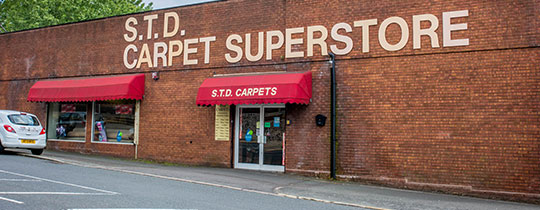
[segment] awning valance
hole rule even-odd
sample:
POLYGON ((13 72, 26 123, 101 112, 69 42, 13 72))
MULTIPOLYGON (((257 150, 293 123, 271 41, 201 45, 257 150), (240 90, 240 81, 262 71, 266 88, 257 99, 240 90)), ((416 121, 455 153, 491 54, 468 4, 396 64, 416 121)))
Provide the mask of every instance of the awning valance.
POLYGON ((89 77, 78 79, 49 80, 39 81, 34 84, 30 89, 27 100, 33 102, 70 102, 95 101, 126 99, 141 100, 144 94, 144 88, 145 74, 137 74, 135 75, 130 75, 103 77, 89 77))
POLYGON ((312 94, 312 76, 310 71, 305 72, 296 72, 272 74, 215 77, 206 79, 199 88, 196 101, 197 105, 213 105, 217 104, 221 105, 240 104, 257 104, 280 103, 288 103, 309 104, 312 94))

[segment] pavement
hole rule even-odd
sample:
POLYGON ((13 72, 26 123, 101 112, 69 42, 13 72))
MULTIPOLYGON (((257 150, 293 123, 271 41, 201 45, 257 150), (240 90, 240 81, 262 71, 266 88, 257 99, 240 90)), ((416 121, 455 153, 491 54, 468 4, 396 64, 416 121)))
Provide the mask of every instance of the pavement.
POLYGON ((540 210, 540 205, 501 201, 443 194, 398 189, 374 186, 369 186, 351 182, 332 181, 290 174, 223 168, 185 166, 170 164, 160 164, 147 161, 123 159, 102 156, 46 150, 43 155, 36 156, 25 150, 14 150, 20 155, 52 161, 63 164, 69 164, 84 167, 115 171, 139 175, 218 187, 263 194, 322 202, 376 210, 399 209, 410 209, 414 210, 437 209, 445 210, 458 209, 476 209, 480 210, 503 209, 533 209, 540 210))

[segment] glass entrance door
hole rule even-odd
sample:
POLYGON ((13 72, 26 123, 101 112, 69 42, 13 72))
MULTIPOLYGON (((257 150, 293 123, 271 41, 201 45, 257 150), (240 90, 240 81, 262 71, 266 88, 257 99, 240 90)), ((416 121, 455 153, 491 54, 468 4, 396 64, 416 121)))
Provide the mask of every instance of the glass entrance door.
POLYGON ((276 171, 284 171, 285 119, 285 105, 239 105, 237 109, 235 129, 235 168, 239 168, 259 170, 276 171))
POLYGON ((244 163, 259 164, 260 142, 260 112, 261 108, 240 108, 240 125, 238 135, 239 148, 239 152, 238 163, 244 163))
POLYGON ((264 115, 264 129, 263 127, 264 135, 263 160, 263 164, 268 165, 273 165, 284 166, 284 155, 283 150, 284 146, 285 112, 285 108, 264 108, 263 117, 264 115))

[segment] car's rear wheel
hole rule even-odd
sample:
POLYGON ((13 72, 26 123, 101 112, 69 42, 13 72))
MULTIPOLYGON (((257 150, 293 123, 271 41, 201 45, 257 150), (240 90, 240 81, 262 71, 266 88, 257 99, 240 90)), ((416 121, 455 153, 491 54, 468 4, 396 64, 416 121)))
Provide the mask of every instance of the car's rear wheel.
POLYGON ((43 149, 31 149, 32 154, 35 155, 41 155, 43 153, 43 149))

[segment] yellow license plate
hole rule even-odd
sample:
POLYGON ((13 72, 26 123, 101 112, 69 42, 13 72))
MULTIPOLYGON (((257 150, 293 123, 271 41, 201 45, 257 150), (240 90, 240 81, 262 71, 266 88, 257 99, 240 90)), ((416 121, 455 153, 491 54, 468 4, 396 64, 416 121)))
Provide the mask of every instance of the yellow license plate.
POLYGON ((36 142, 36 140, 29 140, 23 139, 22 138, 21 143, 26 144, 35 144, 36 142))

